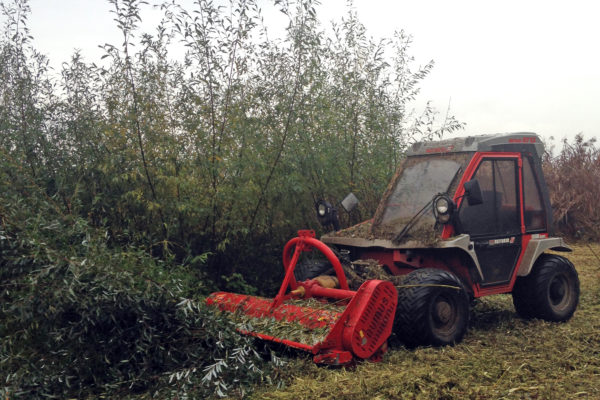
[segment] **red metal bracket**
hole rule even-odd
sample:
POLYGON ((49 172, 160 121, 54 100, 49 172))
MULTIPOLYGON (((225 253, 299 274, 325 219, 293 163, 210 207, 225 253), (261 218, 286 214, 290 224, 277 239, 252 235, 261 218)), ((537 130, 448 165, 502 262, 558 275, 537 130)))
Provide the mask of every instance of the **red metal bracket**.
POLYGON ((316 236, 315 231, 313 230, 300 230, 296 233, 298 233, 298 237, 302 237, 315 238, 316 236))

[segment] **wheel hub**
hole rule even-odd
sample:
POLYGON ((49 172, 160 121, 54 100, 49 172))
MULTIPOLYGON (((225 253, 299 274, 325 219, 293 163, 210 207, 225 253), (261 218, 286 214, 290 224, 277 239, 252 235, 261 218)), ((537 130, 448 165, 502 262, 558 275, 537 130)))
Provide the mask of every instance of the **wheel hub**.
POLYGON ((437 322, 443 325, 447 324, 452 320, 453 316, 453 311, 451 305, 447 302, 443 300, 437 302, 435 309, 435 313, 434 317, 437 322))
POLYGON ((556 277, 551 283, 549 293, 552 304, 557 305, 563 301, 567 295, 567 284, 562 277, 556 277))

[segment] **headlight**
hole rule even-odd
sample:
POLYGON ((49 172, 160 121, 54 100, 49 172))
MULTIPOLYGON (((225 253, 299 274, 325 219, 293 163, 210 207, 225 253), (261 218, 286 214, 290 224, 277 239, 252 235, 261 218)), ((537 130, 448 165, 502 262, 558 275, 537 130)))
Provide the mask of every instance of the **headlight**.
POLYGON ((338 231, 340 228, 338 216, 337 211, 331 204, 324 200, 319 200, 315 205, 316 210, 318 219, 321 224, 325 227, 329 225, 333 225, 335 231, 338 231))
POLYGON ((326 205, 321 203, 322 204, 318 204, 317 210, 320 217, 324 217, 326 215, 327 209, 326 205))
POLYGON ((440 197, 436 202, 435 206, 438 213, 444 215, 442 214, 447 214, 449 210, 449 203, 447 199, 443 197, 440 197))
POLYGON ((438 223, 445 224, 450 222, 452 218, 452 215, 455 210, 455 205, 453 201, 449 198, 447 194, 440 194, 436 196, 433 202, 433 213, 438 223))
POLYGON ((318 218, 324 220, 329 218, 333 208, 331 204, 324 200, 320 200, 315 204, 318 218))

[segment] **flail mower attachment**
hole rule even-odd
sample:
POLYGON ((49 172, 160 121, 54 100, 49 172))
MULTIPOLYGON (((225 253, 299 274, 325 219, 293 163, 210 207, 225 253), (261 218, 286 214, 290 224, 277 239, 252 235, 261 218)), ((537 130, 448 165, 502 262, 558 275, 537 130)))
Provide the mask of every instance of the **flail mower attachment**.
POLYGON ((277 296, 273 299, 223 292, 212 293, 207 299, 207 304, 217 306, 220 310, 230 312, 241 333, 282 344, 312 353, 314 362, 333 365, 345 365, 356 359, 367 359, 378 362, 387 349, 387 340, 391 333, 397 302, 397 290, 390 281, 372 280, 364 282, 357 291, 350 290, 343 270, 339 260, 328 246, 316 239, 314 231, 298 231, 299 236, 292 239, 284 246, 283 259, 285 277, 277 296), (311 251, 314 247, 325 255, 334 268, 338 283, 331 277, 321 277, 298 283, 294 276, 294 269, 302 252, 311 251))

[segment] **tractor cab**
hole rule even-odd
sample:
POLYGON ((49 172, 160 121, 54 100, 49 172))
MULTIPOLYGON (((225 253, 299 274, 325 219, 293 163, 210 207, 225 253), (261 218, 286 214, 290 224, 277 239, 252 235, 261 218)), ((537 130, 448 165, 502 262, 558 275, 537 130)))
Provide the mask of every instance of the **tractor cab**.
MULTIPOLYGON (((465 275, 466 283, 473 286, 475 297, 488 291, 484 288, 495 286, 495 290, 508 290, 516 277, 514 272, 531 239, 545 243, 541 247, 569 251, 560 238, 551 238, 552 216, 549 198, 541 167, 541 159, 544 149, 539 137, 532 133, 515 133, 477 136, 425 143, 417 143, 411 147, 384 194, 373 219, 356 226, 324 235, 321 240, 328 244, 351 250, 356 258, 374 257, 376 252, 401 254, 409 250, 431 258, 431 249, 461 249, 464 256, 468 257, 469 274, 465 275), (501 289, 497 285, 506 285, 501 289)), ((403 263, 398 255, 396 261, 386 256, 383 265, 397 273, 409 272, 418 265, 403 263)), ((528 269, 529 265, 523 267, 523 273, 528 269)))
POLYGON ((469 313, 464 299, 451 291, 447 293, 434 285, 455 285, 471 299, 493 294, 512 293, 515 309, 523 317, 535 317, 553 321, 567 321, 578 306, 579 282, 576 270, 568 259, 545 251, 571 252, 561 237, 553 237, 551 204, 541 165, 544 148, 539 136, 532 133, 512 133, 464 137, 435 142, 416 143, 410 148, 383 196, 373 218, 355 226, 325 234, 320 240, 348 256, 357 271, 367 261, 377 265, 398 284, 399 298, 394 331, 407 344, 450 344, 460 340, 466 328, 465 316, 469 313), (408 282, 410 288, 399 289, 408 282))

